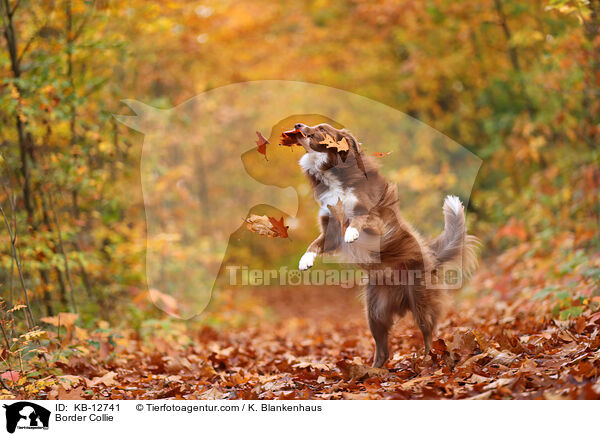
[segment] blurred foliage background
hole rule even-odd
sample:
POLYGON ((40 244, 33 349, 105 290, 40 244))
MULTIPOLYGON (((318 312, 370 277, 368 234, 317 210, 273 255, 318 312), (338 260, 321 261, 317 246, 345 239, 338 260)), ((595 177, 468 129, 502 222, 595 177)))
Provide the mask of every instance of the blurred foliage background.
MULTIPOLYGON (((278 79, 324 84, 376 100, 426 123, 483 159, 468 209, 471 232, 483 240, 486 257, 529 242, 551 252, 555 240, 568 241, 569 250, 578 253, 574 268, 598 250, 600 218, 600 0, 539 0, 528 2, 497 0, 458 2, 447 0, 330 0, 250 1, 0 0, 3 33, 0 45, 0 135, 2 230, 0 234, 0 291, 9 308, 22 303, 27 308, 2 315, 33 327, 39 318, 62 312, 78 312, 84 321, 98 318, 135 325, 148 317, 161 315, 147 299, 145 269, 146 227, 139 169, 144 136, 117 122, 112 113, 131 114, 120 101, 129 97, 166 110, 208 90, 243 81, 278 79)), ((257 236, 240 230, 235 259, 257 265, 294 264, 316 230, 314 225, 285 240, 271 241, 268 249, 252 250, 248 240, 257 236)), ((431 182, 415 171, 398 175, 398 182, 429 186, 431 182)), ((296 166, 277 165, 271 177, 297 170, 296 166)), ((244 163, 264 157, 253 153, 244 163)), ((269 156, 276 162, 287 162, 283 157, 269 156)))

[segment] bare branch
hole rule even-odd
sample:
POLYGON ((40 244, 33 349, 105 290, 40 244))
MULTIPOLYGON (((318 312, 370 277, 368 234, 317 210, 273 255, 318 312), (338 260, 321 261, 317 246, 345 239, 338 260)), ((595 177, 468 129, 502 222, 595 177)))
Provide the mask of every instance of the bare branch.
POLYGON ((25 45, 20 55, 18 55, 17 62, 20 64, 24 56, 31 46, 31 45, 38 35, 39 35, 39 31, 36 31, 28 40, 25 45))
POLYGON ((20 5, 21 1, 22 0, 16 0, 15 4, 11 11, 11 16, 13 16, 20 5))
POLYGON ((77 307, 74 294, 74 287, 72 281, 68 259, 64 246, 61 229, 56 210, 55 205, 52 194, 49 191, 48 198, 50 203, 50 207, 54 220, 55 227, 56 227, 59 246, 63 258, 66 275, 69 284, 72 309, 75 314, 77 311, 77 307))

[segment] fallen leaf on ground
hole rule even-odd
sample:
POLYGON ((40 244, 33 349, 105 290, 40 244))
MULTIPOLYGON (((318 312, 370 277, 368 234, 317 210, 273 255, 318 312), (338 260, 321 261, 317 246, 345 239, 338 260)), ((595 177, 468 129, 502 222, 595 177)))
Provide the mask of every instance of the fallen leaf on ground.
POLYGON ((305 361, 293 365, 294 368, 310 368, 325 371, 329 371, 332 369, 330 365, 324 363, 312 362, 305 362, 305 361))
POLYGON ((83 394, 84 396, 84 388, 81 386, 78 387, 69 391, 67 391, 61 386, 58 391, 57 399, 60 400, 79 400, 84 399, 83 394))
POLYGON ((20 377, 20 373, 17 371, 6 371, 0 375, 1 378, 12 382, 16 382, 18 381, 20 377))
POLYGON ((215 400, 222 399, 226 396, 225 395, 224 393, 215 388, 210 388, 199 395, 201 400, 202 399, 209 400, 215 400))
POLYGON ((383 368, 376 368, 365 365, 362 365, 341 360, 336 363, 336 365, 340 370, 342 374, 345 379, 360 379, 364 377, 384 377, 388 375, 389 371, 383 368))
POLYGON ((58 381, 58 383, 67 391, 68 391, 74 386, 81 382, 81 378, 79 376, 71 375, 64 375, 57 377, 58 381))
POLYGON ((506 350, 500 351, 490 348, 487 351, 488 355, 492 356, 493 358, 490 364, 500 364, 505 366, 509 366, 513 361, 517 359, 516 355, 506 350))
POLYGON ((117 381, 115 379, 118 373, 111 371, 102 376, 103 377, 96 377, 92 379, 91 383, 89 383, 90 388, 91 387, 96 386, 100 384, 102 384, 106 386, 112 386, 117 384, 117 381))

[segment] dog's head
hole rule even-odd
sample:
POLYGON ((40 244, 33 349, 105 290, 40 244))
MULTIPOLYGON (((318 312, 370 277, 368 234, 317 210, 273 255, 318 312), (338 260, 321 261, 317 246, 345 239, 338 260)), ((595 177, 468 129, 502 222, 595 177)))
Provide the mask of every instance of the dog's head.
POLYGON ((360 145, 351 133, 345 129, 337 129, 328 124, 324 123, 313 126, 308 126, 302 123, 299 123, 295 125, 293 130, 283 132, 281 139, 281 145, 292 146, 296 144, 304 147, 307 153, 323 153, 329 155, 334 167, 341 162, 351 166, 356 165, 366 177, 367 173, 361 154, 360 145), (347 159, 350 153, 355 159, 347 159))
POLYGON ((360 147, 358 141, 345 129, 337 129, 330 125, 325 123, 313 126, 309 126, 299 123, 295 125, 293 130, 283 132, 281 140, 281 145, 291 146, 296 144, 304 147, 308 153, 312 153, 316 152, 325 153, 338 152, 344 159, 349 150, 355 155, 358 156, 360 152, 360 147), (332 139, 341 146, 335 146, 331 144, 332 139))

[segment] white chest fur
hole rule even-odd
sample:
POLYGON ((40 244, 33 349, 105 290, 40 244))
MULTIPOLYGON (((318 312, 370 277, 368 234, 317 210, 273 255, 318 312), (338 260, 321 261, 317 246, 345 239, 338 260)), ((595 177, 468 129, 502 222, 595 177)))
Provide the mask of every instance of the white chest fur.
POLYGON ((317 199, 321 207, 319 213, 320 216, 331 215, 327 205, 336 205, 340 199, 344 207, 344 212, 347 217, 353 217, 354 208, 358 200, 354 192, 353 188, 343 186, 339 179, 337 179, 331 171, 325 170, 321 170, 326 162, 328 156, 324 153, 315 152, 313 153, 307 153, 300 159, 299 163, 303 170, 315 176, 319 181, 323 185, 320 190, 324 188, 320 193, 317 199))

